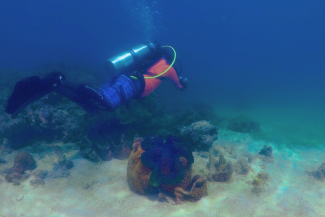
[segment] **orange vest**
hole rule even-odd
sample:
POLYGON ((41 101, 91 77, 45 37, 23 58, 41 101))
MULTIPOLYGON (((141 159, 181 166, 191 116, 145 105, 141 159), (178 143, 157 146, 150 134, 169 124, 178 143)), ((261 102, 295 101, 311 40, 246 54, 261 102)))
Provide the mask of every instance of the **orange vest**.
POLYGON ((161 83, 163 78, 168 77, 172 82, 175 86, 176 88, 180 89, 184 88, 180 85, 179 80, 177 74, 174 68, 172 67, 165 73, 162 75, 156 78, 149 78, 147 77, 152 77, 160 74, 166 70, 170 65, 167 62, 165 58, 162 58, 150 68, 147 71, 144 75, 145 81, 145 87, 141 97, 144 97, 148 95, 156 89, 161 83))

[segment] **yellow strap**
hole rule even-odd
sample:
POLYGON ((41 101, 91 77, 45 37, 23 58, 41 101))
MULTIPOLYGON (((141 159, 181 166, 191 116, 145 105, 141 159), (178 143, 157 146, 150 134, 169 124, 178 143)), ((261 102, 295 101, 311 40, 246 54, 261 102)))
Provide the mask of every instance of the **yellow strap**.
POLYGON ((149 77, 143 77, 146 79, 156 78, 166 73, 173 65, 176 59, 176 52, 174 48, 170 46, 161 46, 164 47, 168 47, 172 49, 174 53, 174 58, 170 66, 163 72, 155 76, 149 77))

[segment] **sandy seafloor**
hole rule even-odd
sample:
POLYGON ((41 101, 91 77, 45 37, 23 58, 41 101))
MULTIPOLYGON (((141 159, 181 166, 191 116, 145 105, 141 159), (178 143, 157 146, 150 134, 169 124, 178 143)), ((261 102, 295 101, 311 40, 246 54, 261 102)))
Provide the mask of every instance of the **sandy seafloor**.
MULTIPOLYGON (((167 216, 325 216, 325 183, 308 175, 306 171, 316 170, 323 163, 324 151, 319 150, 302 150, 284 149, 278 150, 274 145, 274 163, 267 163, 258 158, 249 164, 252 168, 247 176, 234 174, 228 183, 208 182, 208 195, 197 202, 185 202, 180 205, 175 205, 151 200, 144 196, 138 195, 129 189, 126 177, 127 167, 127 160, 118 160, 114 159, 97 165, 80 157, 75 150, 65 154, 68 160, 72 160, 75 166, 71 169, 69 178, 45 178, 45 185, 36 187, 31 186, 30 181, 34 177, 32 176, 18 186, 6 182, 3 176, 0 177, 0 217, 32 216, 30 217, 47 216, 57 217, 70 216, 167 216), (257 196, 251 192, 253 179, 263 168, 272 178, 263 186, 264 192, 257 196)), ((254 140, 249 134, 237 133, 221 130, 219 134, 219 139, 213 144, 233 145, 237 152, 237 159, 246 152, 256 155, 263 146, 273 144, 254 140)), ((193 166, 193 175, 207 173, 207 166, 208 158, 201 157, 199 153, 194 153, 195 159, 193 166)), ((33 154, 39 169, 51 170, 55 157, 52 153, 42 158, 33 154)), ((14 155, 10 154, 2 157, 9 163, 0 165, 1 170, 12 166, 14 155)))

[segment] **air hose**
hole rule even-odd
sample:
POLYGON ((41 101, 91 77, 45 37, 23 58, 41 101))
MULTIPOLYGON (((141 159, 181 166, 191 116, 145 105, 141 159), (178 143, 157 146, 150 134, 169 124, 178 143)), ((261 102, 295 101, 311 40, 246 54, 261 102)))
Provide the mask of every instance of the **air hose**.
MULTIPOLYGON (((149 79, 156 78, 164 74, 172 67, 175 62, 176 58, 176 52, 174 48, 170 46, 166 45, 167 46, 161 46, 163 47, 167 47, 172 49, 174 53, 174 57, 172 62, 168 68, 163 72, 157 75, 150 77, 144 77, 145 79, 149 79)), ((129 76, 133 79, 138 79, 134 76, 129 76)))

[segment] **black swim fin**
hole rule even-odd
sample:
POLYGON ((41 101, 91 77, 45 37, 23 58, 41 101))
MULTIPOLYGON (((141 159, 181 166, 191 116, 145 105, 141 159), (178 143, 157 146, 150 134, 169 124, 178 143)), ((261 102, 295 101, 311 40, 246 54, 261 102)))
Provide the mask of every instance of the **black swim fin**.
POLYGON ((21 110, 28 106, 32 102, 40 98, 53 91, 63 84, 65 78, 63 74, 58 72, 53 72, 41 79, 37 76, 27 77, 16 83, 13 92, 9 98, 5 110, 5 112, 12 115, 12 118, 15 118, 21 110))

